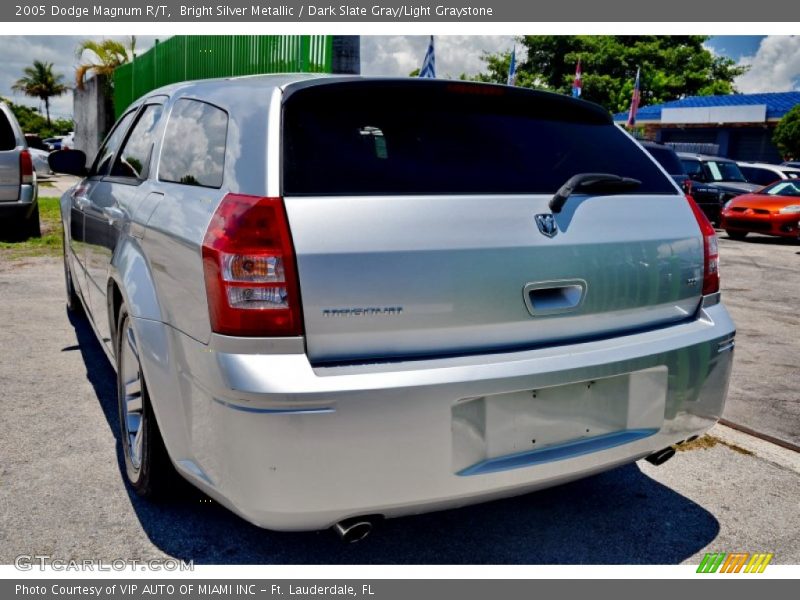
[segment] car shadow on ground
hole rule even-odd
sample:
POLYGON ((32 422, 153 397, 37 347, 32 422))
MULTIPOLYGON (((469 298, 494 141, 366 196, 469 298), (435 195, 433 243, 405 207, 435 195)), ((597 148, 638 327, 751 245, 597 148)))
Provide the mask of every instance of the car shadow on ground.
POLYGON ((0 223, 0 242, 7 243, 14 243, 23 242, 29 239, 30 235, 26 232, 25 228, 18 224, 14 223, 0 223))
MULTIPOLYGON (((636 465, 628 465, 590 478, 536 493, 465 508, 385 521, 364 541, 346 546, 330 531, 306 533, 278 533, 255 527, 196 491, 187 491, 170 502, 154 503, 140 498, 126 488, 133 508, 151 542, 166 554, 197 564, 653 564, 676 564, 699 551, 717 536, 720 525, 713 515, 697 504, 642 473, 636 465)), ((114 372, 85 318, 69 315, 89 377, 111 430, 117 439, 117 461, 122 466, 114 372)))

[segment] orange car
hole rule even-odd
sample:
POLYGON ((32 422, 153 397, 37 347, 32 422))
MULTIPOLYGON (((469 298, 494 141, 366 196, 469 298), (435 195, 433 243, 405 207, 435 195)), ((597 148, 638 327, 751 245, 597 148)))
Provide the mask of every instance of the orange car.
POLYGON ((800 180, 782 180, 771 184, 755 192, 735 197, 724 205, 721 215, 721 226, 732 239, 744 239, 748 233, 753 232, 775 236, 800 238, 800 180))

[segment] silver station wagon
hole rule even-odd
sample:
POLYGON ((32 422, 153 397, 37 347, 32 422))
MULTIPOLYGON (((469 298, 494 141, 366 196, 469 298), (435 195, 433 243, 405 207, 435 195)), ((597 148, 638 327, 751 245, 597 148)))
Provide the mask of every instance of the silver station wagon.
POLYGON ((188 82, 156 90, 132 105, 114 127, 88 170, 83 153, 63 150, 51 156, 53 170, 83 175, 82 181, 61 199, 69 308, 83 307, 117 372, 121 434, 128 481, 144 497, 165 492, 176 472, 249 522, 278 531, 335 528, 347 541, 364 537, 376 520, 474 503, 552 486, 644 458, 659 464, 674 454, 674 445, 705 432, 722 414, 730 374, 735 327, 720 300, 716 236, 706 219, 656 162, 598 106, 568 97, 505 86, 438 80, 282 75, 188 82))

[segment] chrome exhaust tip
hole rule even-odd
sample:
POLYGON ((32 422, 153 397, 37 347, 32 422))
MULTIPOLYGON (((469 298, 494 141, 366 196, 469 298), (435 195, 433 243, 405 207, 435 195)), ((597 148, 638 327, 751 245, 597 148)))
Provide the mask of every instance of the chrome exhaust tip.
POLYGON ((363 540, 372 532, 377 518, 372 516, 365 517, 355 517, 343 520, 335 524, 332 529, 340 538, 344 543, 354 543, 363 540))

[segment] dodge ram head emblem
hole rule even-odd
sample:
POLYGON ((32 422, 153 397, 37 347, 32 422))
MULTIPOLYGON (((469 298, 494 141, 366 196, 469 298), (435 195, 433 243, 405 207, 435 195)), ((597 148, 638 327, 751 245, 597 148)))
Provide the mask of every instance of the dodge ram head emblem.
POLYGON ((544 235, 551 238, 555 236, 558 232, 557 224, 553 215, 548 213, 549 214, 539 214, 535 215, 535 218, 539 231, 544 235))

